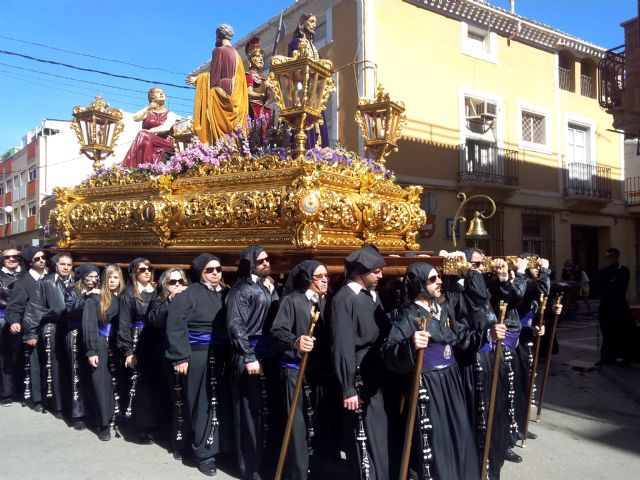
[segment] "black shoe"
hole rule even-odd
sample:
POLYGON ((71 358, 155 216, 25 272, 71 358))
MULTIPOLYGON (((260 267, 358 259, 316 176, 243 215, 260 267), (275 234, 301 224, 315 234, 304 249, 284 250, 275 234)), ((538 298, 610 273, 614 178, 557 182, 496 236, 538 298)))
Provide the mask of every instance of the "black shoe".
POLYGON ((177 450, 173 452, 173 457, 174 459, 179 461, 183 459, 182 454, 180 451, 177 450))
POLYGON ((73 428, 78 431, 81 431, 85 429, 86 427, 85 423, 80 419, 75 419, 73 422, 73 428))
POLYGON ((51 412, 54 417, 55 418, 61 420, 59 419, 63 419, 63 415, 61 411, 54 411, 52 412, 51 412))
POLYGON ((13 403, 12 398, 10 397, 6 398, 5 398, 0 401, 0 405, 4 407, 10 407, 13 403))
POLYGON ((150 433, 144 432, 139 432, 137 435, 139 443, 145 445, 149 445, 154 443, 153 438, 153 437, 150 433))
POLYGON ((527 431, 527 439, 531 439, 532 440, 537 438, 537 435, 529 431, 528 433, 527 431))
POLYGON ((107 427, 100 428, 98 432, 98 436, 99 440, 103 441, 107 441, 111 440, 111 436, 110 429, 107 425, 107 427))
POLYGON ((521 463, 522 461, 522 457, 517 454, 510 448, 508 449, 507 450, 505 460, 510 462, 517 463, 521 463))
POLYGON ((34 403, 32 407, 33 410, 38 413, 46 413, 41 403, 34 403))
POLYGON ((217 473, 217 469, 216 465, 215 460, 211 459, 203 462, 199 464, 198 469, 199 471, 205 475, 210 476, 215 476, 217 473))

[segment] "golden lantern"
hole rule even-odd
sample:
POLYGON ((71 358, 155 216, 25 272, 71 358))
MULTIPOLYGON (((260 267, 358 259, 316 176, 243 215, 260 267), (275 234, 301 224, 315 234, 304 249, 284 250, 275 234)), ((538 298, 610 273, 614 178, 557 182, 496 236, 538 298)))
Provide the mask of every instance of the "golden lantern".
POLYGON ((389 94, 384 92, 384 87, 380 83, 375 100, 361 98, 358 103, 358 109, 355 116, 356 121, 360 127, 365 149, 371 151, 379 163, 384 164, 386 158, 389 154, 398 150, 397 144, 402 128, 406 124, 405 107, 403 102, 395 102, 390 99, 389 94))
POLYGON ((494 200, 485 195, 474 195, 467 198, 466 193, 460 192, 457 196, 462 201, 454 215, 451 227, 451 233, 454 250, 457 246, 456 235, 456 227, 459 222, 463 223, 467 221, 465 217, 460 215, 462 209, 466 203, 473 199, 480 198, 488 200, 492 208, 490 213, 487 215, 485 211, 475 211, 473 220, 471 219, 468 231, 466 233, 466 237, 475 240, 485 238, 489 235, 484 226, 483 222, 493 216, 496 212, 496 206, 494 200))
POLYGON ((93 169, 98 171, 102 160, 112 154, 116 140, 124 127, 122 120, 123 113, 120 109, 109 108, 101 96, 97 95, 94 102, 88 107, 77 106, 73 108, 73 115, 74 119, 71 124, 76 133, 78 141, 81 146, 80 152, 93 161, 93 169))
POLYGON ((306 39, 302 39, 299 44, 299 49, 293 52, 292 57, 280 56, 273 56, 271 63, 271 69, 267 83, 273 92, 280 111, 280 118, 288 123, 295 131, 296 148, 295 153, 301 158, 305 152, 306 130, 313 128, 322 119, 322 115, 331 92, 335 91, 335 83, 332 77, 332 64, 329 60, 323 59, 314 60, 309 43, 306 39))

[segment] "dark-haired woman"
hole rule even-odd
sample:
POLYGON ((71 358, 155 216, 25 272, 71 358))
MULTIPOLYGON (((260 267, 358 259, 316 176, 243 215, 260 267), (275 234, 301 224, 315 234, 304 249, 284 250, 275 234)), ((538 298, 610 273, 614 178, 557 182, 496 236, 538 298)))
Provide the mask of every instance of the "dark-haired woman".
POLYGON ((119 326, 117 344, 125 360, 125 366, 131 373, 130 386, 124 416, 133 418, 139 442, 143 444, 153 444, 153 437, 151 431, 159 426, 162 418, 167 416, 169 412, 161 411, 166 402, 157 402, 154 396, 161 393, 154 389, 159 382, 156 368, 158 360, 154 355, 154 344, 162 341, 162 337, 156 328, 147 325, 146 316, 150 303, 157 295, 153 282, 153 266, 146 258, 136 258, 128 266, 129 280, 120 298, 119 326))
POLYGON ((103 279, 99 295, 95 294, 89 295, 85 303, 82 316, 82 326, 83 344, 91 371, 91 377, 97 413, 98 436, 100 440, 107 441, 111 439, 110 424, 114 416, 116 397, 115 384, 117 376, 117 359, 116 336, 118 328, 118 318, 119 306, 118 297, 124 289, 124 282, 121 270, 117 265, 108 265, 103 272, 103 279))
POLYGON ((90 396, 91 389, 90 384, 90 372, 88 363, 83 360, 85 352, 82 339, 82 321, 84 306, 89 295, 101 293, 97 287, 99 283, 99 269, 96 265, 88 263, 77 268, 75 273, 76 283, 65 290, 65 314, 67 331, 66 336, 66 348, 72 389, 71 402, 71 414, 73 426, 76 430, 85 430, 84 418, 86 411, 86 402, 90 396))

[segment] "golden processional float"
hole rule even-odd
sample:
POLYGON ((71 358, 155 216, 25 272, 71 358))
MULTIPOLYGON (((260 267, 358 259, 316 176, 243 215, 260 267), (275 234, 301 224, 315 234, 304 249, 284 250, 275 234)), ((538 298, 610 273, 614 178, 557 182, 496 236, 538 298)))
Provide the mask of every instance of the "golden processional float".
MULTIPOLYGON (((335 87, 330 60, 313 60, 304 46, 291 57, 274 56, 268 82, 278 105, 281 122, 286 122, 295 134, 293 145, 289 149, 261 147, 256 155, 249 150, 247 136, 239 132, 222 137, 212 146, 196 143, 180 151, 164 162, 130 169, 119 164, 107 169, 100 167, 100 161, 114 144, 121 129, 117 110, 108 108, 100 97, 89 108, 75 107, 73 125, 84 152, 91 152, 95 170, 92 176, 76 187, 56 189, 56 205, 50 216, 50 223, 58 232, 57 248, 71 250, 79 260, 106 261, 144 255, 159 264, 187 263, 196 253, 212 250, 235 265, 238 253, 248 244, 259 244, 280 260, 272 266, 283 273, 303 258, 321 258, 329 264, 340 268, 347 252, 366 243, 375 243, 384 254, 399 254, 417 250, 416 234, 426 220, 426 214, 420 207, 421 186, 400 187, 385 165, 385 157, 397 148, 396 143, 406 119, 403 105, 390 100, 380 86, 375 100, 361 99, 357 117, 367 149, 376 154, 376 159, 363 158, 341 147, 305 149, 306 131, 320 122, 329 97, 335 87)), ((175 132, 177 139, 184 139, 184 132, 175 132)))

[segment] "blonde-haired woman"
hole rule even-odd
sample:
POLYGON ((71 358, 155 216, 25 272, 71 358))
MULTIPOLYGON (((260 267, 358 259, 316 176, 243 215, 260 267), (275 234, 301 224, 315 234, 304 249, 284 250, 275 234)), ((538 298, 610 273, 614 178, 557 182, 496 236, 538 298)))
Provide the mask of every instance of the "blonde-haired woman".
POLYGON ((107 441, 111 439, 110 424, 114 418, 117 399, 116 388, 116 364, 117 350, 115 342, 118 326, 118 319, 119 307, 118 296, 124 291, 124 281, 121 269, 116 265, 108 265, 103 272, 103 279, 100 289, 100 294, 92 294, 88 296, 84 306, 82 320, 82 331, 84 345, 89 364, 92 368, 91 377, 96 402, 98 422, 98 436, 100 440, 107 441))

